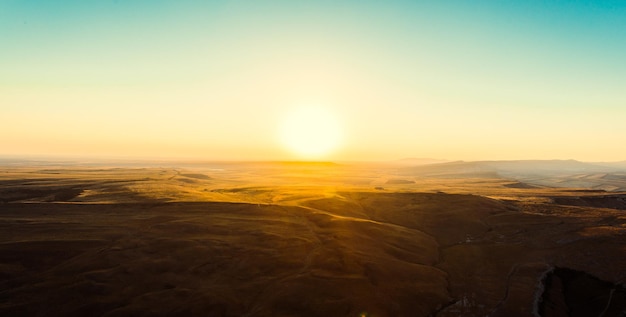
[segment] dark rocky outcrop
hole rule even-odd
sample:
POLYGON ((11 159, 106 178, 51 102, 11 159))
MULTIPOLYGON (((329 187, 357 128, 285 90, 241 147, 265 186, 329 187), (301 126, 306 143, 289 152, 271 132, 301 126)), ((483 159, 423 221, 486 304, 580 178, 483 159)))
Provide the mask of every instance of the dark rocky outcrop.
POLYGON ((596 316, 600 317, 621 316, 626 316, 626 289, 622 286, 606 281, 600 279, 585 272, 564 268, 556 268, 547 274, 543 282, 544 284, 543 292, 538 308, 539 315, 543 317, 577 317, 596 316))

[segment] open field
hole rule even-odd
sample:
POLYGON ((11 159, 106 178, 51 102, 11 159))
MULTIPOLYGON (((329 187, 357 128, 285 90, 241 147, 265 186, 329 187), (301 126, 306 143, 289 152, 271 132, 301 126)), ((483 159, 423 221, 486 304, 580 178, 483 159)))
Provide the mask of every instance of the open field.
POLYGON ((546 172, 531 175, 519 169, 451 163, 413 167, 367 164, 299 163, 226 163, 135 166, 7 163, 0 167, 0 315, 7 316, 486 316, 621 316, 626 310, 626 197, 623 173, 616 171, 570 169, 563 173, 546 172))

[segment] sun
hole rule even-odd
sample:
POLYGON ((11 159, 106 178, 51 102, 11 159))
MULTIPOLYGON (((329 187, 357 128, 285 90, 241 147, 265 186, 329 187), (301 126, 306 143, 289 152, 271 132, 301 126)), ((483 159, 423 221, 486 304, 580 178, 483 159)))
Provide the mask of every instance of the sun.
POLYGON ((282 144, 295 154, 304 159, 319 159, 328 155, 340 145, 342 137, 342 133, 339 122, 330 110, 320 106, 308 105, 293 108, 286 114, 279 131, 282 144))

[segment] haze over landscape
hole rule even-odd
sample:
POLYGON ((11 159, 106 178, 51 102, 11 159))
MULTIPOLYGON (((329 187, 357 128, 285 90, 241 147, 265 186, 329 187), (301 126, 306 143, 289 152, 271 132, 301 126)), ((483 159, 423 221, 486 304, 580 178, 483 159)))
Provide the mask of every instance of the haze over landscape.
POLYGON ((626 105, 626 2, 614 1, 336 1, 0 0, 0 316, 432 316, 622 317, 626 315, 626 105))

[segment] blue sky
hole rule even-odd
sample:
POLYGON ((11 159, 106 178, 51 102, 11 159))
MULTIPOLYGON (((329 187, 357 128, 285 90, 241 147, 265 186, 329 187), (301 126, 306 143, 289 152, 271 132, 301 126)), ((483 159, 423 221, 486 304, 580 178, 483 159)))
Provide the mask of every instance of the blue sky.
POLYGON ((178 156, 223 159, 278 159, 294 157, 275 134, 283 113, 301 103, 315 102, 333 110, 346 131, 343 144, 329 159, 387 159, 412 156, 466 159, 572 158, 586 160, 625 160, 626 150, 618 145, 626 140, 626 59, 626 1, 193 1, 30 1, 0 0, 0 110, 6 122, 0 129, 3 154, 56 155, 92 155, 161 157, 178 156))

